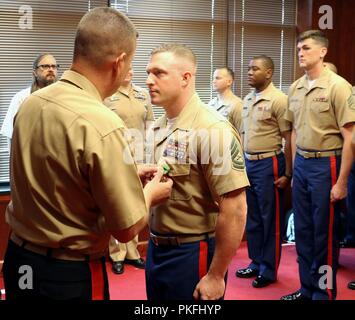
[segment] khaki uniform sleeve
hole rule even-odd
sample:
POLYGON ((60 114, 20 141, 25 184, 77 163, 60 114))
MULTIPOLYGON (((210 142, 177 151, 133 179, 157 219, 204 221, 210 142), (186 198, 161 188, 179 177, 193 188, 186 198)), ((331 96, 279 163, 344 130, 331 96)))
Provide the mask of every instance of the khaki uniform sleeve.
POLYGON ((105 136, 84 155, 83 169, 89 177, 91 191, 100 209, 103 213, 106 221, 107 228, 111 231, 121 230, 132 226, 146 214, 147 210, 141 182, 137 173, 137 169, 132 157, 130 149, 124 137, 124 128, 116 130, 105 136))
POLYGON ((203 158, 208 152, 208 163, 203 162, 203 171, 211 192, 215 200, 220 196, 231 191, 243 188, 249 185, 249 183, 246 172, 244 158, 238 134, 230 126, 222 122, 220 124, 215 126, 211 129, 209 129, 208 144, 204 140, 201 144, 201 148, 200 153, 203 158), (206 147, 208 145, 208 151, 206 147))
POLYGON ((288 97, 287 100, 286 109, 284 115, 284 119, 290 122, 291 123, 295 122, 294 121, 294 117, 293 113, 290 109, 290 101, 291 91, 291 87, 288 93, 288 97))
POLYGON ((336 83, 332 91, 333 94, 332 99, 332 104, 334 108, 336 119, 340 128, 351 122, 355 122, 355 97, 353 93, 350 85, 346 83, 346 84, 340 82, 336 83))
POLYGON ((280 95, 275 100, 273 105, 274 109, 274 113, 279 126, 281 132, 288 131, 292 130, 290 121, 289 121, 285 118, 285 114, 287 110, 287 108, 288 100, 286 95, 280 95))
POLYGON ((242 115, 242 101, 237 101, 232 107, 230 112, 228 116, 228 121, 236 128, 238 132, 241 132, 242 118, 241 113, 242 115))

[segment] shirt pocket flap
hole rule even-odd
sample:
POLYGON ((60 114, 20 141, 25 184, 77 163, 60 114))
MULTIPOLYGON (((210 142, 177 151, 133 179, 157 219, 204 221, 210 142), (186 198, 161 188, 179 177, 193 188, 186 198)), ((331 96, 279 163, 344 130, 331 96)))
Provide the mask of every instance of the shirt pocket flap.
POLYGON ((257 120, 267 120, 271 118, 272 116, 271 111, 269 110, 264 110, 261 112, 257 112, 256 115, 257 120))
POLYGON ((170 169, 169 174, 169 176, 175 177, 179 176, 183 176, 191 174, 190 173, 190 164, 175 164, 171 165, 169 164, 170 169))
POLYGON ((314 108, 317 112, 322 113, 320 112, 325 112, 329 110, 330 106, 328 102, 317 102, 311 107, 314 108))

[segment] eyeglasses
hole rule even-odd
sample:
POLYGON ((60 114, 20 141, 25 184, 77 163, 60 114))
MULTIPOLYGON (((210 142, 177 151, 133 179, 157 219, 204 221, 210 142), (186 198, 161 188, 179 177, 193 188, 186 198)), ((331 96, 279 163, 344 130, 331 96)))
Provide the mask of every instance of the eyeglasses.
POLYGON ((37 68, 41 68, 43 70, 49 70, 51 68, 55 70, 59 68, 61 66, 58 64, 44 64, 42 65, 38 65, 37 68))

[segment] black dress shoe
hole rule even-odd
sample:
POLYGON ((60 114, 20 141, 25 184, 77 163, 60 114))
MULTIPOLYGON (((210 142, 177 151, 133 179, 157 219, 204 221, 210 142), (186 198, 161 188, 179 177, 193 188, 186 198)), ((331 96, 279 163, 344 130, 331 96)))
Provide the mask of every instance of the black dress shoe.
POLYGON ((285 300, 289 301, 294 300, 311 300, 311 299, 303 294, 302 294, 300 290, 299 290, 295 292, 281 297, 280 300, 285 300))
POLYGON ((252 282, 252 286, 255 288, 260 288, 265 287, 275 282, 275 280, 271 280, 261 275, 258 275, 255 280, 252 282))
POLYGON ((258 270, 252 269, 248 267, 249 268, 240 269, 236 271, 236 277, 243 278, 249 278, 253 277, 258 276, 259 272, 258 270))
POLYGON ((112 265, 112 269, 113 273, 117 274, 121 274, 124 273, 124 266, 123 261, 114 261, 112 265))
POLYGON ((145 261, 141 258, 137 259, 127 259, 126 258, 125 263, 135 266, 137 268, 141 269, 145 269, 145 261))
POLYGON ((352 290, 355 290, 355 281, 352 281, 348 283, 348 288, 352 290))

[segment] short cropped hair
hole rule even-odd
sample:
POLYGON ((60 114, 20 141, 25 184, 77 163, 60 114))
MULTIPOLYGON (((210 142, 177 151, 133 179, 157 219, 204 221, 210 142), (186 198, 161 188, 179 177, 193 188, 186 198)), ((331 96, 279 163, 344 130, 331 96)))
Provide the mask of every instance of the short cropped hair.
POLYGON ((262 60, 264 65, 267 69, 272 69, 270 70, 274 71, 274 63, 273 61, 269 56, 265 55, 257 55, 259 56, 254 56, 252 60, 262 60))
POLYGON ((130 54, 134 51, 135 45, 135 41, 138 36, 136 29, 132 22, 126 16, 115 9, 106 7, 99 7, 91 10, 83 16, 78 25, 75 39, 74 50, 74 61, 80 57, 84 58, 93 64, 98 66, 107 60, 108 58, 116 56, 123 52, 130 54))
POLYGON ((312 39, 319 43, 323 46, 327 48, 328 48, 329 44, 329 41, 325 34, 322 31, 318 30, 309 30, 302 33, 298 36, 297 41, 298 43, 303 41, 307 39, 312 39))
POLYGON ((183 44, 175 43, 169 43, 167 44, 163 44, 155 48, 151 51, 151 55, 154 55, 160 53, 167 52, 171 52, 175 54, 175 55, 179 57, 186 58, 190 61, 191 61, 196 68, 197 64, 197 60, 196 56, 192 50, 187 46, 183 44))
POLYGON ((226 70, 228 74, 232 79, 234 81, 235 79, 235 75, 234 71, 230 68, 226 66, 218 68, 215 70, 226 70))

